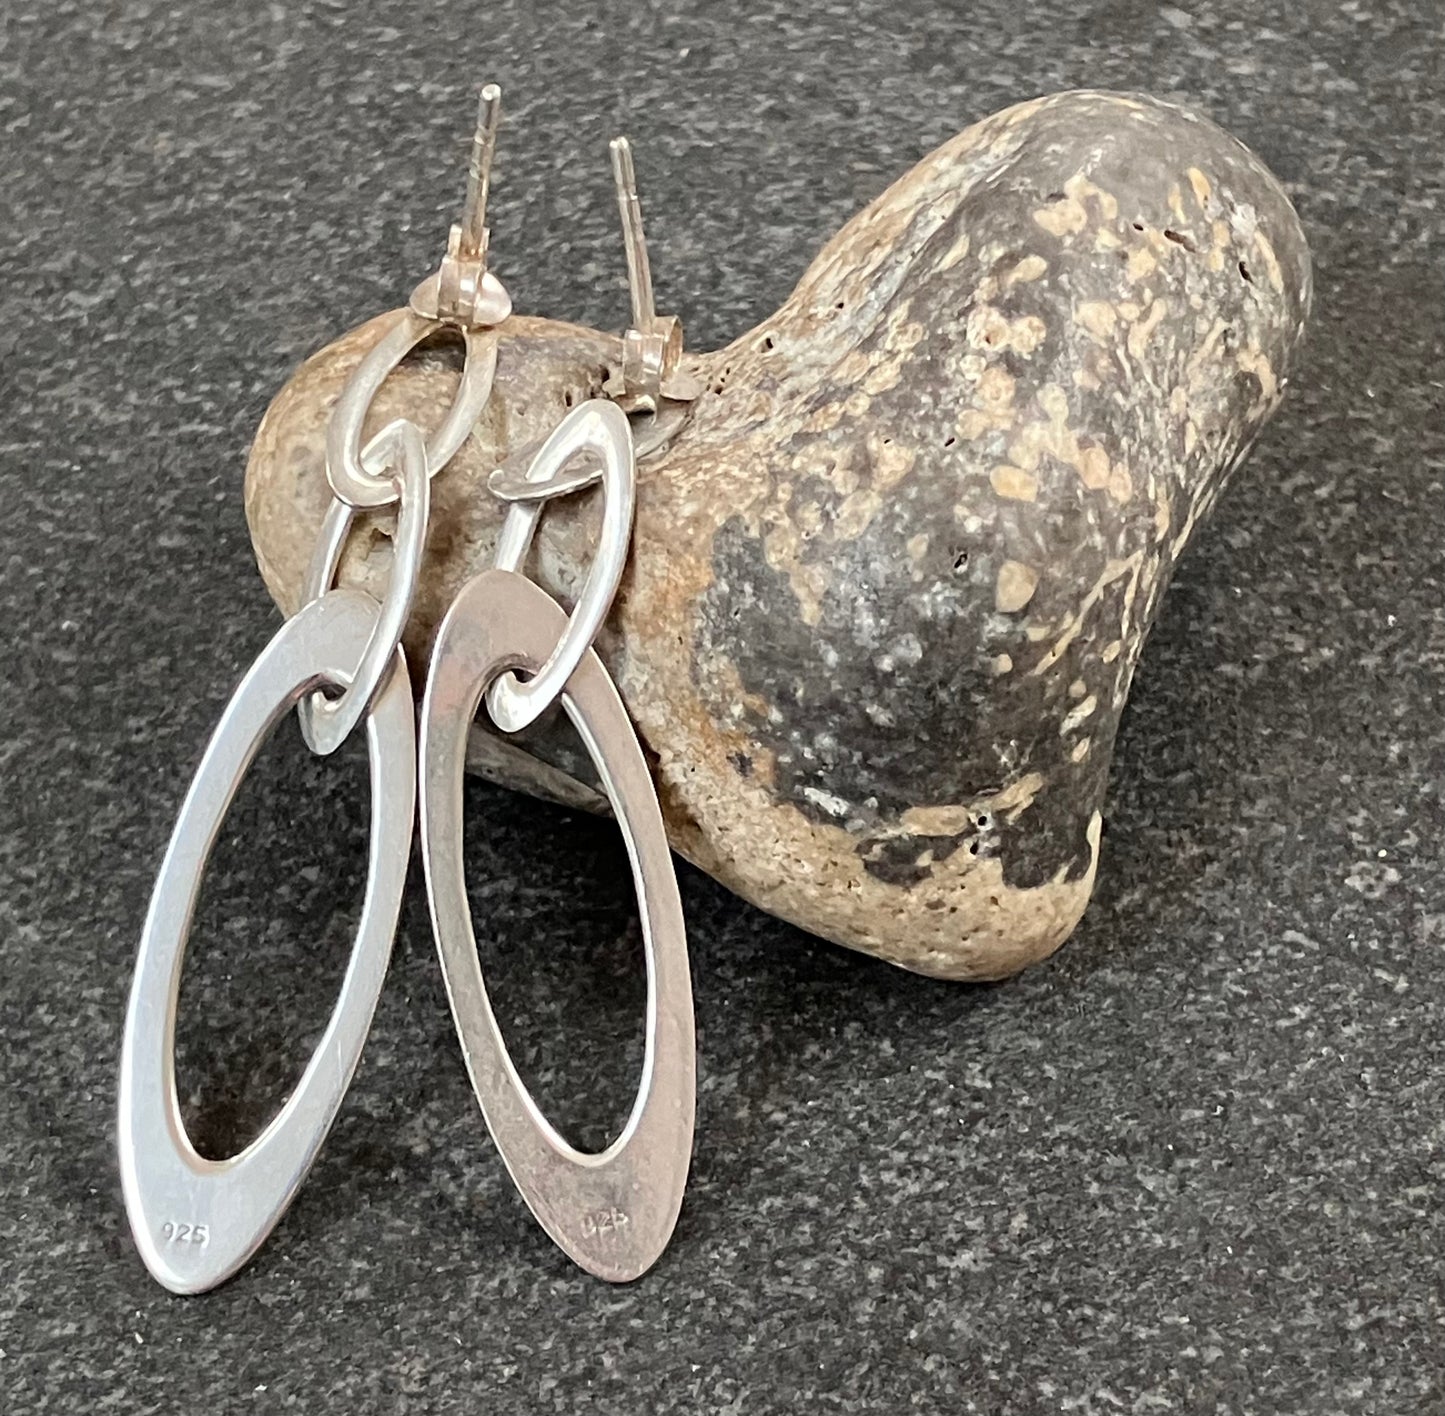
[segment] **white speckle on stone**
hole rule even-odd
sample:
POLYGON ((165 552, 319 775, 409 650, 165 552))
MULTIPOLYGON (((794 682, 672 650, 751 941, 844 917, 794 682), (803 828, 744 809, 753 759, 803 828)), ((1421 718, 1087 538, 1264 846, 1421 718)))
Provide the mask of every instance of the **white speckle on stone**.
POLYGON ((864 598, 857 603, 854 614, 854 640, 860 647, 871 648, 877 643, 879 627, 876 608, 868 599, 864 598))
POLYGON ((837 796, 814 787, 804 787, 801 793, 804 797, 823 810, 836 817, 845 817, 849 811, 848 803, 837 796))
POLYGON ((1097 696, 1090 694, 1065 716, 1061 724, 1060 735, 1066 735, 1075 730, 1097 710, 1097 696))

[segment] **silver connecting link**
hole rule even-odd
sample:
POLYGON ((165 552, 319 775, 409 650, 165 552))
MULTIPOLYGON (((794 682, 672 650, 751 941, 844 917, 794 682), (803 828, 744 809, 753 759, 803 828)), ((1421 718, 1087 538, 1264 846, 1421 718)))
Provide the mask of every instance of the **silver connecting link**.
MULTIPOLYGON (((399 646, 411 612, 423 558, 429 515, 430 491, 425 444, 420 430, 408 420, 396 420, 381 431, 376 440, 398 488, 391 575, 377 618, 353 677, 337 697, 318 690, 302 698, 297 705, 300 728, 307 746, 318 756, 333 753, 370 712, 398 666, 399 646)), ((323 522, 303 588, 303 605, 319 599, 332 590, 357 509, 334 497, 323 522)))
POLYGON ((620 585, 630 549, 635 505, 636 465, 630 423, 617 404, 605 399, 591 399, 577 406, 560 422, 531 459, 523 478, 541 490, 538 497, 511 501, 499 535, 494 567, 521 575, 550 489, 575 463, 585 463, 589 480, 601 482, 602 518, 595 556, 560 639, 543 665, 524 681, 511 672, 500 675, 488 688, 485 701, 494 723, 504 732, 520 732, 556 702, 601 629, 620 585))

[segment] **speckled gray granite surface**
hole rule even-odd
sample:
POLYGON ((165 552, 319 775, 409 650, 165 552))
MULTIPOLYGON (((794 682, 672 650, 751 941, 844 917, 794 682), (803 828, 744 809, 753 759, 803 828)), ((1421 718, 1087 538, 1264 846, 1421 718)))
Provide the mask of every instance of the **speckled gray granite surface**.
MULTIPOLYGON (((0 711, 0 1410, 36 1412, 1005 1412, 1397 1413, 1445 1411, 1445 715, 1442 17, 1428 0, 1293 4, 837 3, 822 5, 8 3, 0 18, 0 584, 5 654, 0 711), (185 782, 222 700, 276 621, 251 563, 239 496, 246 443, 270 395, 304 354, 395 300, 430 263, 454 206, 473 90, 486 77, 503 82, 511 106, 492 208, 497 261, 522 307, 616 326, 625 308, 603 143, 624 128, 638 147, 661 295, 701 345, 719 343, 775 307, 821 241, 862 201, 965 122, 1031 93, 1080 84, 1140 88, 1200 105, 1262 153, 1299 203, 1317 258, 1316 334, 1286 407, 1185 561, 1141 668, 1115 764, 1098 898, 1057 958, 1009 985, 971 989, 925 981, 809 940, 687 872, 702 1074, 694 1180, 672 1250, 643 1282, 614 1290, 576 1273, 531 1224, 483 1134, 455 1045, 417 886, 360 1076, 307 1188, 254 1265, 208 1298, 169 1298, 143 1274, 123 1221, 112 1149, 113 1082, 125 989, 149 886, 185 782)), ((244 1141, 283 1095, 337 983, 361 879, 366 794, 357 756, 318 766, 288 729, 259 762, 216 858, 184 995, 180 1074, 193 1129, 213 1149, 244 1141)), ((580 1140, 601 1140, 623 1115, 640 1048, 638 947, 617 844, 607 827, 473 786, 469 847, 477 912, 491 921, 500 1000, 526 1075, 580 1140)))

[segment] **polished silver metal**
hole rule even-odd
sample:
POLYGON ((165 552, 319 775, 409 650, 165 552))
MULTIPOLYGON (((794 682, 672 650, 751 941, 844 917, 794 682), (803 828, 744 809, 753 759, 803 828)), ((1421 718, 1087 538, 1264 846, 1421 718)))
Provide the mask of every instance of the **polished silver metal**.
POLYGON ((217 726, 183 805, 159 874, 144 928, 123 1038, 119 1098, 119 1142, 122 1185, 138 1248, 154 1276, 177 1293, 202 1291, 228 1278, 254 1253, 291 1201, 325 1138, 359 1059, 388 962, 407 871, 416 792, 415 726, 401 639, 413 603, 426 536, 431 478, 465 443, 490 399, 497 361, 495 327, 510 315, 511 298, 487 268, 486 204, 500 113, 500 91, 491 84, 482 91, 463 211, 438 272, 421 283, 350 377, 327 424, 326 471, 335 497, 309 567, 303 609, 278 632, 242 681, 217 726), (174 1061, 175 1018, 186 946, 206 864, 230 803, 266 735, 294 703, 306 741, 318 753, 331 753, 365 720, 369 747, 372 812, 367 886, 348 968, 329 1024, 294 1091, 258 1139, 223 1162, 200 1158, 186 1135, 176 1092, 174 1061), (393 421, 362 448, 361 439, 372 403, 386 378, 419 343, 446 327, 459 328, 467 350, 453 405, 429 441, 409 420, 393 421), (392 575, 383 605, 355 589, 331 589, 356 510, 398 503, 392 575))
MULTIPOLYGON (((533 462, 542 444, 539 440, 514 453, 489 474, 487 485, 491 494, 506 502, 529 502, 549 500, 583 490, 602 477, 602 460, 583 450, 544 481, 531 480, 530 475, 533 462)), ((686 421, 686 406, 666 402, 658 413, 630 419, 635 464, 640 464, 669 445, 686 421)))
POLYGON ((639 904, 648 979, 645 1050, 639 1089, 624 1130, 602 1153, 578 1152, 548 1122, 515 1069, 489 999, 477 952, 463 865, 463 777, 470 726, 488 684, 505 670, 540 668, 571 629, 567 614, 537 585, 509 570, 491 569, 468 581, 443 620, 432 659, 422 710, 420 802, 422 846, 431 912, 450 1002, 469 1073, 487 1126, 519 1191, 546 1232, 579 1266, 614 1283, 639 1277, 659 1258, 676 1224, 690 1163, 695 1111, 695 1044, 691 989, 682 910, 668 843, 648 768, 618 692, 594 650, 587 646, 566 682, 561 701, 592 759, 624 836, 639 904))
POLYGON ((690 402, 702 391, 695 381, 687 382, 679 371, 669 386, 673 391, 672 396, 665 396, 655 411, 649 415, 635 417, 631 420, 637 460, 639 464, 668 449, 690 420, 691 409, 690 402))
MULTIPOLYGON (((395 420, 375 440, 384 448, 388 466, 393 468, 399 495, 390 580, 373 636, 350 683, 336 698, 319 691, 305 697, 296 705, 302 736, 312 751, 322 756, 334 752, 348 737, 368 711, 396 664, 396 651, 410 616, 425 546, 429 518, 430 484, 425 443, 419 427, 407 420, 395 420)), ((310 562, 303 590, 303 604, 319 598, 331 590, 357 509, 333 497, 310 562)))
MULTIPOLYGON (((362 449, 361 436, 370 407, 384 381, 415 346, 444 327, 441 323, 405 310, 397 312, 389 329, 367 353, 348 380, 332 412, 326 431, 326 473, 334 495, 357 509, 389 505, 397 497, 397 482, 389 464, 388 425, 362 449)), ((430 436, 425 447, 429 475, 435 476, 463 446, 480 418, 490 398, 496 368, 497 352, 495 333, 486 327, 460 330, 466 345, 465 362, 453 403, 440 426, 430 436)))
MULTIPOLYGON (((602 488, 602 521, 595 557, 564 631, 531 678, 524 681, 511 672, 501 675, 488 689, 486 701, 492 719, 504 732, 516 732, 529 725, 556 701, 606 619, 626 564, 631 537, 635 499, 635 464, 630 426, 619 406, 607 400, 590 400, 576 406, 551 433, 532 459, 526 478, 543 488, 577 457, 586 455, 602 488)), ((501 570, 521 572, 541 514, 542 501, 510 503, 499 538, 494 565, 501 570)))
MULTIPOLYGON (((438 312, 445 307, 442 286, 443 271, 434 272, 419 283, 409 296, 408 307, 414 313, 439 324, 448 323, 463 328, 483 328, 501 324, 512 312, 513 307, 510 295, 495 275, 488 270, 471 276, 469 284, 458 277, 459 292, 457 297, 466 318, 446 319, 438 312)), ((448 254, 443 260, 460 260, 449 237, 448 254)))
POLYGON ((438 270, 421 282, 412 293, 408 306, 355 369, 336 405, 326 431, 326 471, 334 496, 358 509, 386 506, 397 496, 394 478, 388 476, 381 433, 362 449, 361 436, 370 407, 384 381, 416 346, 445 327, 461 332, 467 349, 461 378, 451 409, 426 446, 430 475, 435 476, 466 442, 489 400, 496 364, 496 341, 490 332, 511 314, 512 302, 504 287, 487 268, 489 235, 485 222, 491 170, 501 114, 501 92, 495 84, 487 84, 481 93, 468 170, 468 182, 461 220, 450 228, 447 251, 438 270))
POLYGON ((292 705, 321 684, 346 685, 354 679, 376 634, 382 610, 369 595, 341 588, 312 601, 280 629, 244 677, 219 721, 186 796, 159 874, 145 922, 125 1026, 120 1072, 118 1128, 121 1183, 137 1246, 152 1275, 177 1294, 204 1291, 232 1276, 259 1247, 294 1197, 330 1128, 358 1062, 386 971, 407 872, 415 799, 416 765, 412 701, 401 651, 367 718, 372 809, 367 885, 347 969, 333 1012, 296 1088, 259 1137, 235 1156, 217 1162, 200 1157, 186 1135, 177 1097, 174 1062, 176 1011, 186 946, 207 860, 233 798, 266 736, 292 705))
POLYGON ((634 516, 637 443, 626 413, 641 413, 648 448, 667 444, 685 420, 685 403, 668 400, 671 387, 693 388, 677 371, 682 327, 655 312, 630 150, 623 139, 612 148, 633 301, 633 325, 624 337, 622 365, 605 387, 611 399, 592 399, 572 410, 540 445, 530 447, 493 472, 488 485, 508 504, 493 568, 467 583, 438 631, 423 706, 421 740, 421 827, 429 900, 447 987, 467 1066, 486 1121, 515 1183, 544 1229, 576 1262, 600 1277, 621 1282, 643 1274, 663 1251, 676 1224, 690 1161, 695 1105, 695 1038, 682 911, 661 813, 645 760, 617 690, 592 646, 616 595, 627 560, 634 516), (559 699, 582 739, 624 834, 642 918, 648 977, 646 1045, 641 1081, 628 1122, 615 1142, 596 1156, 577 1151, 548 1123, 512 1064, 482 976, 463 875, 462 782, 472 722, 482 701, 502 733, 520 732, 559 699), (596 554, 570 615, 522 574, 546 502, 600 482, 602 519, 596 554))
POLYGON ((500 500, 511 503, 540 503, 583 490, 602 479, 603 465, 600 459, 585 451, 575 454, 569 462, 556 468, 545 480, 535 480, 530 476, 542 443, 538 440, 510 456, 489 474, 487 485, 489 492, 500 500))

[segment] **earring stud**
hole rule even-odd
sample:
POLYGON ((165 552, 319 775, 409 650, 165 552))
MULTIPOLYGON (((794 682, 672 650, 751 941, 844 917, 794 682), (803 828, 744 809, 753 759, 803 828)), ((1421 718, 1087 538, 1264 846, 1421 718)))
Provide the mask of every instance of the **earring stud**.
POLYGON ((624 334, 621 366, 605 390, 627 413, 660 413, 664 402, 691 402, 702 391, 696 381, 680 370, 685 334, 677 316, 657 314, 631 146, 627 138, 620 135, 610 143, 612 170, 624 240, 631 305, 631 324, 624 334))
POLYGON ((450 227, 447 248, 439 269, 415 287, 408 304, 417 315, 466 328, 500 324, 512 311, 511 297, 487 265, 490 232, 485 223, 491 169, 501 117, 501 90, 494 82, 482 88, 468 166, 468 183, 461 218, 450 227))
MULTIPOLYGON (((649 415, 633 419, 634 460, 641 461, 668 445, 687 420, 687 406, 702 392, 702 385, 680 367, 685 337, 678 317, 657 314, 630 141, 620 135, 610 143, 612 172, 623 232, 632 320, 622 336, 622 360, 603 383, 602 394, 629 415, 649 415)), ((572 494, 598 481, 602 474, 601 461, 585 448, 568 457, 541 480, 535 478, 539 442, 517 450, 489 475, 488 490, 506 503, 533 503, 572 494)))

